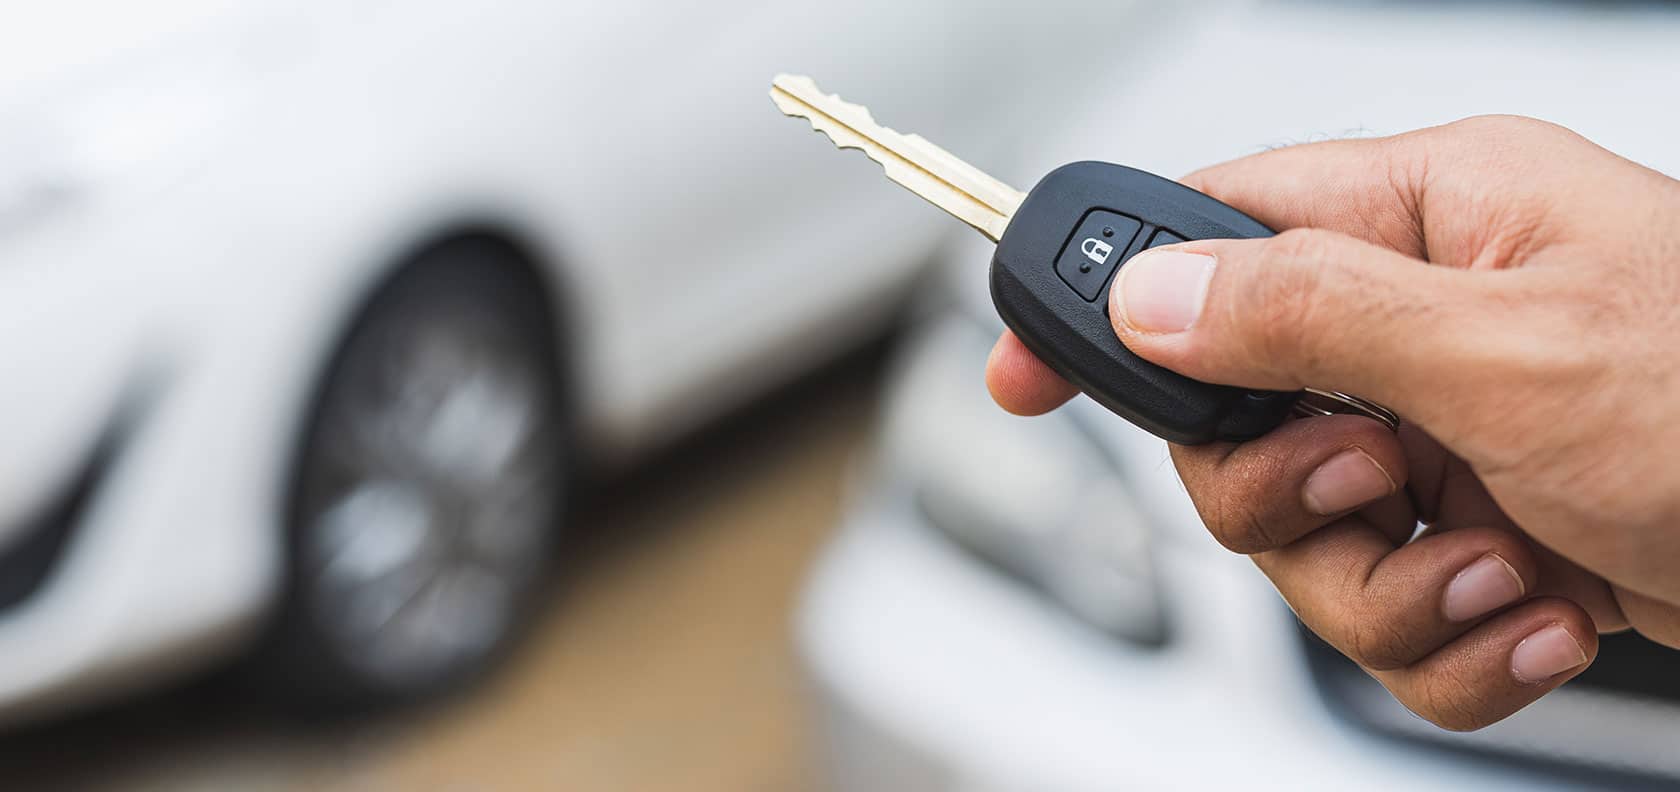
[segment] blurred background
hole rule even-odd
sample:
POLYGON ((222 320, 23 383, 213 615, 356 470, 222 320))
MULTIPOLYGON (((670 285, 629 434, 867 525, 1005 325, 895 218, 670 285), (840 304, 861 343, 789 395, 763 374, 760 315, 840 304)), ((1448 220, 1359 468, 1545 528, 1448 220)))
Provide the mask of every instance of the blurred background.
POLYGON ((1218 1, 556 3, 356 0, 65 0, 9 11, 0 32, 0 789, 1106 790, 1120 788, 1659 788, 1680 785, 1680 689, 1672 655, 1631 635, 1610 638, 1589 674, 1494 729, 1455 736, 1413 719, 1356 669, 1303 633, 1264 581, 1202 531, 1158 443, 1083 399, 1045 419, 1012 419, 990 405, 979 376, 998 323, 985 292, 986 242, 773 108, 765 93, 775 72, 807 73, 900 130, 917 132, 1021 189, 1065 161, 1102 158, 1169 175, 1292 142, 1392 133, 1490 111, 1542 116, 1668 174, 1680 173, 1680 8, 1661 3, 1218 1))

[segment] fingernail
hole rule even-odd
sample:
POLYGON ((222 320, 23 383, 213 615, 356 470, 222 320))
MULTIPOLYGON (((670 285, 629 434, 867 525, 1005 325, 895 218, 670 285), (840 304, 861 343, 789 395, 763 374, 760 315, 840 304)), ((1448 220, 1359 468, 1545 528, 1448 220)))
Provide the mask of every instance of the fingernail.
POLYGON ((1521 599, 1524 592, 1524 585, 1518 573, 1499 555, 1489 552, 1459 572, 1446 587, 1443 599, 1443 612, 1448 621, 1459 622, 1478 617, 1521 599))
POLYGON ((1303 488, 1303 502, 1312 513, 1328 516, 1351 510, 1394 492, 1396 488, 1392 478, 1368 455, 1360 449, 1354 448, 1342 452, 1323 463, 1308 476, 1303 488))
POLYGON ((1517 680, 1526 684, 1537 684, 1542 683, 1562 673, 1585 664, 1589 658, 1580 644, 1563 626, 1554 624, 1533 633, 1517 645, 1511 656, 1511 671, 1517 680))
POLYGON ((1190 328, 1201 313, 1215 265, 1214 256, 1171 250, 1157 250, 1138 253, 1122 267, 1110 308, 1132 329, 1150 333, 1176 333, 1190 328))

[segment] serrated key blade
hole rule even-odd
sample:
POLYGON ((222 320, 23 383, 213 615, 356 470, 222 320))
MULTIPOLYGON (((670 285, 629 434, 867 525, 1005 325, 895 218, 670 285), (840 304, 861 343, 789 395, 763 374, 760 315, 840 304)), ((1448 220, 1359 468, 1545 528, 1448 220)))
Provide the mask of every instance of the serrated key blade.
POLYGON ((815 130, 826 134, 839 149, 859 149, 882 166, 888 178, 980 231, 996 243, 1026 195, 1001 182, 915 134, 903 134, 877 124, 866 107, 841 100, 837 95, 822 93, 810 77, 783 74, 774 77, 769 97, 785 115, 808 119, 815 130))

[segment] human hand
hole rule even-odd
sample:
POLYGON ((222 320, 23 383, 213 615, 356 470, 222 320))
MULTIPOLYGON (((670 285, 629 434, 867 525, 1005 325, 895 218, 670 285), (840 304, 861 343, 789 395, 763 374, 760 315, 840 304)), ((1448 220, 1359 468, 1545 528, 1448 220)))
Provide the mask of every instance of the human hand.
MULTIPOLYGON (((1175 464, 1203 520, 1222 545, 1252 557, 1308 627, 1364 667, 1412 711, 1448 729, 1474 729, 1498 721, 1580 673, 1597 653, 1597 633, 1633 628, 1655 641, 1680 648, 1680 402, 1672 398, 1680 381, 1680 183, 1614 155, 1559 126, 1514 117, 1481 117, 1389 138, 1320 143, 1275 150, 1197 172, 1184 181, 1284 232, 1270 239, 1197 241, 1140 253, 1123 267, 1109 300, 1118 337, 1140 356, 1196 379, 1251 388, 1291 390, 1310 385, 1358 394, 1394 408, 1407 421, 1397 436, 1368 418, 1336 416, 1295 421, 1249 443, 1171 448, 1175 464)), ((998 404, 1019 415, 1046 413, 1077 392, 1006 331, 988 361, 987 383, 998 404)))

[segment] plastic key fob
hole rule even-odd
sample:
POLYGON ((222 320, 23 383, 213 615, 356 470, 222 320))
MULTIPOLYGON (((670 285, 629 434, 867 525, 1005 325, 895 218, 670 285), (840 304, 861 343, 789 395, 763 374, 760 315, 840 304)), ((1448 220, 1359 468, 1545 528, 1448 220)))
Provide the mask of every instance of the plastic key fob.
POLYGON ((1108 292, 1124 263, 1142 249, 1195 239, 1268 237, 1275 232, 1241 212, 1201 192, 1144 171, 1103 162, 1075 162, 1051 171, 1027 194, 998 243, 990 268, 990 289, 996 309, 1017 337, 1049 366, 1108 409, 1169 441, 1188 444, 1251 439, 1273 429, 1288 417, 1302 393, 1250 390, 1201 382, 1167 370, 1133 354, 1116 337, 1108 315, 1108 292))

